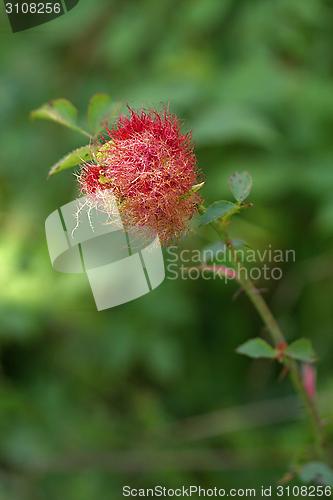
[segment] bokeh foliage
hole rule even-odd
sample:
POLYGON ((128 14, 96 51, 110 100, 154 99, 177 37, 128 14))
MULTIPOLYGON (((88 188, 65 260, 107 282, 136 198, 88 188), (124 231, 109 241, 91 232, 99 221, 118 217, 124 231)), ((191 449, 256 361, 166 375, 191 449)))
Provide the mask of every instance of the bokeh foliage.
MULTIPOLYGON (((304 445, 309 439, 307 427, 292 416, 281 423, 268 404, 263 415, 260 401, 289 397, 291 390, 288 381, 276 382, 278 373, 269 361, 252 361, 235 353, 236 346, 263 333, 260 321, 243 295, 232 301, 236 286, 215 281, 167 281, 152 294, 124 306, 97 314, 85 277, 56 274, 50 266, 44 235, 45 216, 77 195, 74 177, 70 170, 46 180, 48 168, 69 150, 87 143, 80 135, 45 122, 30 123, 29 112, 50 99, 66 96, 82 111, 93 93, 104 92, 132 107, 168 105, 184 119, 184 128, 193 130, 199 164, 206 178, 203 194, 209 203, 227 197, 227 177, 235 170, 249 170, 255 182, 251 199, 256 205, 233 225, 234 236, 244 238, 252 247, 294 248, 297 263, 285 263, 283 281, 258 284, 268 289, 267 298, 289 338, 310 337, 319 356, 319 387, 324 415, 332 414, 333 230, 333 91, 333 8, 330 0, 142 0, 137 2, 114 0, 83 0, 69 14, 31 31, 11 34, 7 20, 1 18, 0 137, 0 331, 1 355, 0 404, 0 500, 119 498, 122 484, 149 485, 162 482, 170 486, 189 484, 251 487, 274 482, 297 460, 304 457, 304 445), (226 409, 219 431, 209 433, 206 419, 200 420, 187 440, 187 417, 226 409), (252 404, 250 414, 242 405, 252 404)), ((213 240, 213 234, 205 232, 181 243, 194 248, 213 240)), ((328 434, 333 431, 328 417, 328 434)))

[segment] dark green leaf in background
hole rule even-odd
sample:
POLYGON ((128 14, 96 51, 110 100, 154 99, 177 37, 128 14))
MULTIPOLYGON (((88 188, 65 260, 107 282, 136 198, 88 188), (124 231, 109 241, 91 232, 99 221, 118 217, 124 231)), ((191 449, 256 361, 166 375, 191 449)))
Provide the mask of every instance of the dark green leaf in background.
POLYGON ((105 128, 109 123, 112 118, 115 118, 120 111, 121 105, 120 103, 114 103, 109 94, 99 93, 93 96, 90 100, 88 108, 87 117, 88 125, 90 130, 94 133, 98 132, 105 128))

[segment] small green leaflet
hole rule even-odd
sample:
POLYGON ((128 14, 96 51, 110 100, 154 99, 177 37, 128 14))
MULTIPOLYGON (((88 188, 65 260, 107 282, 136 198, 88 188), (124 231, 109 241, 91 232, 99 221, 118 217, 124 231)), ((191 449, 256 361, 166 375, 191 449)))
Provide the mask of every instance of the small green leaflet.
POLYGON ((230 190, 235 198, 239 202, 243 202, 249 195, 251 191, 252 187, 252 176, 247 172, 245 171, 240 173, 238 172, 233 173, 229 178, 229 186, 230 190))
POLYGON ((193 222, 195 227, 199 227, 203 225, 206 225, 210 223, 219 218, 233 215, 239 211, 239 207, 234 203, 227 201, 223 200, 219 201, 213 203, 206 209, 204 213, 196 217, 193 222))
POLYGON ((49 102, 43 105, 39 108, 31 112, 31 118, 34 119, 48 120, 52 121, 76 131, 90 138, 90 134, 81 128, 77 123, 77 118, 78 114, 77 110, 73 104, 66 99, 61 98, 49 102))
POLYGON ((78 148, 66 155, 55 164, 51 168, 48 175, 50 176, 58 173, 66 169, 71 168, 84 162, 90 161, 93 157, 92 149, 90 145, 87 145, 82 147, 78 148))
POLYGON ((190 197, 195 193, 197 192, 204 186, 205 182, 201 182, 201 183, 193 185, 189 190, 189 191, 184 194, 180 196, 180 199, 184 200, 190 197))
POLYGON ((204 186, 205 182, 203 180, 203 182, 193 185, 191 189, 190 188, 190 193, 195 193, 199 191, 204 186))
POLYGON ((320 462, 309 462, 302 467, 299 473, 300 479, 306 483, 311 483, 327 485, 333 485, 333 471, 327 464, 320 462))
POLYGON ((276 357, 276 352, 274 348, 270 346, 267 342, 260 338, 256 338, 249 340, 237 348, 236 353, 243 354, 252 358, 267 358, 272 359, 276 357))
POLYGON ((296 360, 310 363, 316 361, 316 355, 310 340, 302 338, 295 341, 289 345, 285 351, 286 355, 296 360))

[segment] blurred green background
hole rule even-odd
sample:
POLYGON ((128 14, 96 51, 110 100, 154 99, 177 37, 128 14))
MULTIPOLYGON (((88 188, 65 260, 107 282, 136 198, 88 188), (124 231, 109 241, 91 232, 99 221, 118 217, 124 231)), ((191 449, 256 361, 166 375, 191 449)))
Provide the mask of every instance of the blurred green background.
MULTIPOLYGON (((333 51, 333 5, 329 0, 145 0, 139 1, 83 0, 70 13, 38 28, 12 35, 5 14, 1 14, 0 41, 1 76, 0 81, 0 331, 1 353, 0 392, 0 499, 82 500, 120 498, 122 485, 149 486, 160 483, 170 487, 194 483, 202 486, 249 487, 274 483, 298 460, 307 460, 307 446, 311 439, 306 423, 300 418, 288 379, 278 381, 279 369, 270 362, 252 361, 235 353, 236 347, 250 337, 264 334, 261 323, 243 293, 233 300, 237 286, 216 281, 167 281, 152 293, 129 304, 97 313, 86 278, 52 271, 43 232, 46 215, 78 195, 72 170, 46 180, 48 168, 69 150, 85 142, 79 135, 50 123, 29 121, 29 112, 50 99, 67 96, 84 113, 91 94, 104 92, 132 107, 169 105, 184 120, 184 129, 192 129, 199 165, 207 180, 203 193, 208 202, 228 197, 227 178, 232 171, 247 169, 254 177, 253 208, 234 224, 232 233, 255 247, 294 248, 297 262, 284 265, 282 281, 259 283, 290 341, 300 336, 311 338, 320 359, 318 370, 320 404, 328 426, 328 434, 332 434, 333 274, 333 51)), ((185 246, 201 247, 214 236, 208 232, 181 243, 185 246)))

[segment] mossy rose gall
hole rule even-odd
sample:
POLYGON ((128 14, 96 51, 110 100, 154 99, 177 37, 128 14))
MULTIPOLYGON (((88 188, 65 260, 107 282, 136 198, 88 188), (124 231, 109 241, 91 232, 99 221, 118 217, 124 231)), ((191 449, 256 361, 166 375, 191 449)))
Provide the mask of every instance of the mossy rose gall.
POLYGON ((124 223, 129 226, 146 227, 157 232, 162 244, 166 244, 182 235, 187 229, 189 221, 195 213, 201 197, 190 189, 197 183, 197 166, 190 133, 183 134, 177 117, 166 110, 160 114, 154 110, 137 112, 130 110, 129 116, 121 116, 115 128, 109 129, 107 139, 95 154, 96 164, 87 164, 82 167, 78 179, 82 192, 93 199, 98 197, 104 189, 110 189, 116 197, 124 223))

